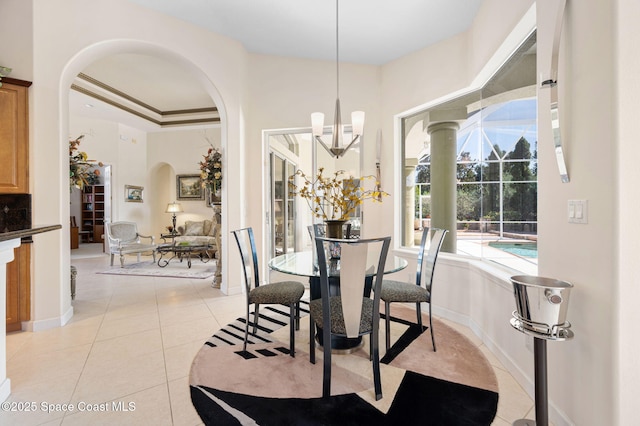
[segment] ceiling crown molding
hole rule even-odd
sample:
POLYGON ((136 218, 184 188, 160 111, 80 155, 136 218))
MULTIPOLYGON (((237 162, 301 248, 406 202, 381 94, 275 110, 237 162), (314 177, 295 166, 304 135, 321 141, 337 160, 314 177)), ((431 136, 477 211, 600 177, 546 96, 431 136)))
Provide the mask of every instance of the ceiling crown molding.
POLYGON ((177 110, 163 111, 83 73, 80 73, 75 79, 71 89, 117 108, 128 113, 141 118, 161 127, 168 127, 192 125, 213 124, 220 124, 219 110, 215 107, 196 108, 177 110))

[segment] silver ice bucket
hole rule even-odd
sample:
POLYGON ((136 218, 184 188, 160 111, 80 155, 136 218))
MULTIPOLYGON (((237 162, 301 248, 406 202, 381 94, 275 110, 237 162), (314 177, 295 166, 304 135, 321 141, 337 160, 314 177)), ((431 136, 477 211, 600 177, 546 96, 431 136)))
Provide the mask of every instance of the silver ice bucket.
POLYGON ((555 334, 558 328, 570 326, 566 321, 566 315, 568 307, 570 292, 573 285, 564 281, 549 278, 524 275, 510 277, 513 285, 517 311, 513 314, 522 321, 522 326, 536 332, 546 334, 555 334))

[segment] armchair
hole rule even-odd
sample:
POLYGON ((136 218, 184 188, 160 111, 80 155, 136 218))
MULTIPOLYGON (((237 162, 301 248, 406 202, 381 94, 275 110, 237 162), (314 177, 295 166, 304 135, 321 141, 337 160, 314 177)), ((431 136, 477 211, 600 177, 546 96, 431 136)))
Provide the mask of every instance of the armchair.
POLYGON ((142 235, 137 232, 137 226, 135 222, 130 222, 120 221, 120 222, 105 223, 105 229, 109 247, 110 257, 110 264, 113 266, 115 254, 119 254, 121 267, 124 267, 124 256, 127 254, 136 254, 138 262, 140 261, 140 254, 144 252, 151 252, 154 262, 156 261, 156 246, 154 236, 148 236, 142 235), (143 243, 142 239, 149 239, 149 243, 143 243))

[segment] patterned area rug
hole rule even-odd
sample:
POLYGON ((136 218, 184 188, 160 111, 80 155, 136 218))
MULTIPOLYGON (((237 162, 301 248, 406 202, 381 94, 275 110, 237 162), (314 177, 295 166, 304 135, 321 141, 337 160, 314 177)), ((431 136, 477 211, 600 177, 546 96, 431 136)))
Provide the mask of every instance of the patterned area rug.
POLYGON ((381 338, 383 399, 375 401, 367 340, 361 348, 350 355, 332 355, 332 397, 322 399, 322 352, 317 349, 315 366, 309 362, 308 317, 301 319, 301 330, 296 333, 296 358, 288 356, 288 320, 286 307, 262 307, 258 335, 252 336, 246 352, 241 351, 245 319, 240 318, 216 333, 205 344, 193 361, 190 377, 192 401, 204 424, 212 425, 490 425, 497 411, 498 393, 497 380, 491 366, 479 349, 468 339, 440 321, 433 321, 438 351, 433 353, 430 335, 411 323, 415 321, 415 311, 400 305, 392 307, 392 349, 384 355, 384 327, 381 322, 381 338))
POLYGON ((186 261, 173 260, 165 267, 160 267, 157 263, 150 261, 129 264, 125 264, 123 269, 119 264, 115 264, 107 270, 96 273, 100 274, 123 275, 168 277, 194 279, 204 279, 213 277, 216 270, 215 264, 211 263, 203 263, 199 260, 193 260, 191 268, 188 268, 186 261))

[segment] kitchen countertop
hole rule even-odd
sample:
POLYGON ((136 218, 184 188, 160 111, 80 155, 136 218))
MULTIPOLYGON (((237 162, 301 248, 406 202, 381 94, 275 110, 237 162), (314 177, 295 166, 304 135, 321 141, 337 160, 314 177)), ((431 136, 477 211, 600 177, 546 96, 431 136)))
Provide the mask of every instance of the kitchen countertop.
POLYGON ((57 225, 52 225, 36 226, 31 228, 13 231, 0 232, 0 242, 9 240, 13 239, 29 237, 36 234, 47 232, 63 228, 59 224, 57 225))

